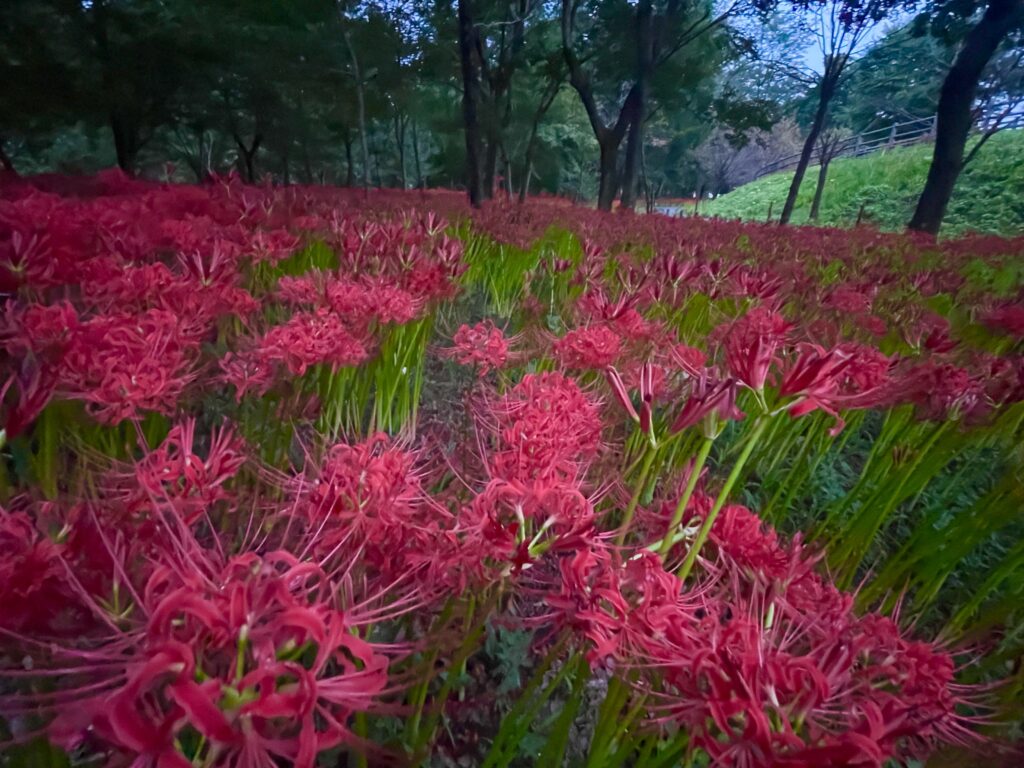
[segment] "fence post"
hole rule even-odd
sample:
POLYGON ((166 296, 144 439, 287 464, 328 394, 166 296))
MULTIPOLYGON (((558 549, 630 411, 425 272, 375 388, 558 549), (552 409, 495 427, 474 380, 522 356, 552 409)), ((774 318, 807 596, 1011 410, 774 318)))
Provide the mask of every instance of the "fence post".
POLYGON ((929 130, 928 135, 929 138, 934 139, 936 135, 937 131, 937 114, 931 117, 929 130))
POLYGON ((773 201, 770 201, 767 214, 766 223, 771 223, 772 221, 773 201))
POLYGON ((894 123, 890 130, 887 147, 894 147, 897 133, 897 124, 894 123))

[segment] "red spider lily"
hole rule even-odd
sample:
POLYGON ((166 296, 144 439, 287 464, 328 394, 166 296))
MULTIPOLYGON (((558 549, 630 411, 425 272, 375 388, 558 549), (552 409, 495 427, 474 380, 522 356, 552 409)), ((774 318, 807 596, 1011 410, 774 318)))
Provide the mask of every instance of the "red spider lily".
MULTIPOLYGON (((56 693, 32 703, 18 693, 0 697, 0 707, 7 715, 25 711, 54 716, 47 731, 56 744, 70 750, 87 741, 131 759, 174 765, 207 756, 202 749, 238 765, 262 765, 274 758, 312 767, 318 753, 342 743, 356 743, 346 724, 354 712, 373 708, 376 697, 386 689, 389 660, 377 647, 360 638, 358 630, 378 609, 340 609, 338 600, 352 589, 333 572, 285 551, 245 552, 222 562, 209 550, 204 550, 185 528, 171 527, 150 557, 156 563, 129 559, 106 543, 124 598, 131 601, 131 611, 118 614, 116 606, 89 592, 95 588, 76 578, 32 536, 29 519, 2 513, 1 547, 20 541, 48 571, 30 566, 30 559, 14 560, 33 581, 32 597, 52 610, 51 598, 90 610, 113 631, 92 638, 47 636, 43 646, 18 634, 9 635, 35 663, 15 676, 60 681, 56 693), (196 755, 183 755, 180 736, 188 728, 204 736, 196 755)), ((28 596, 14 578, 0 573, 7 597, 28 596)))
POLYGON ((537 484, 529 486, 494 478, 473 500, 469 508, 460 515, 460 527, 466 531, 468 545, 479 553, 482 561, 498 569, 501 575, 518 573, 544 554, 556 555, 566 552, 576 552, 594 536, 594 514, 592 502, 575 487, 567 483, 537 484))
POLYGON ((639 385, 641 405, 639 413, 635 409, 620 375, 613 367, 608 367, 605 372, 605 376, 616 398, 623 406, 632 419, 638 423, 642 433, 651 435, 652 423, 652 406, 655 393, 655 367, 650 363, 646 363, 640 368, 639 377, 639 385))
POLYGON ((743 385, 754 391, 763 391, 771 366, 777 361, 777 353, 791 327, 779 314, 763 307, 757 307, 732 324, 727 331, 724 339, 726 360, 733 376, 743 385))
POLYGON ((636 609, 628 608, 629 644, 618 647, 644 670, 654 668, 664 677, 661 689, 651 692, 650 716, 660 722, 672 721, 686 728, 702 749, 720 763, 752 766, 838 764, 860 761, 875 765, 894 755, 913 755, 931 739, 960 738, 964 724, 955 711, 956 696, 951 687, 953 666, 949 656, 930 645, 906 641, 892 622, 874 617, 858 618, 851 612, 852 601, 825 586, 798 543, 787 548, 748 511, 735 505, 725 508, 713 527, 711 538, 719 556, 711 565, 712 578, 689 600, 678 598, 679 587, 647 591, 636 609), (657 620, 637 621, 640 609, 657 620))
POLYGON ((746 416, 736 407, 737 381, 730 379, 724 379, 713 383, 709 371, 705 371, 699 378, 694 379, 688 398, 670 428, 670 432, 675 433, 694 425, 702 424, 705 436, 716 436, 721 428, 720 422, 731 420, 741 420, 746 416))
POLYGON ((870 286, 850 285, 841 285, 834 288, 829 294, 825 301, 828 306, 843 314, 855 316, 867 315, 871 312, 874 296, 870 286))
POLYGON ((128 660, 101 668, 111 690, 66 708, 57 703, 59 716, 49 731, 63 746, 72 747, 85 730, 129 755, 182 759, 175 737, 187 726, 199 732, 209 744, 204 748, 235 764, 266 764, 274 757, 312 767, 319 752, 352 739, 346 723, 353 711, 366 710, 386 685, 388 660, 355 634, 345 614, 324 604, 324 574, 278 552, 266 556, 235 559, 209 584, 193 579, 182 582, 172 571, 156 571, 142 598, 148 621, 138 629, 142 643, 128 660), (291 661, 297 651, 308 648, 311 661, 291 661))
POLYGON ((265 367, 279 362, 291 375, 302 375, 312 366, 320 364, 328 365, 333 369, 357 365, 366 360, 369 354, 363 341, 352 334, 346 325, 338 316, 327 310, 322 309, 314 312, 297 313, 283 325, 273 327, 258 340, 254 353, 265 367))
POLYGON ((211 432, 205 459, 196 452, 195 421, 189 420, 173 427, 160 445, 150 450, 130 468, 109 474, 113 487, 130 515, 140 509, 169 510, 188 527, 205 515, 219 502, 232 497, 224 486, 237 473, 246 460, 242 441, 225 426, 211 432))
POLYGON ((703 371, 707 360, 706 354, 700 350, 683 344, 675 344, 670 347, 668 356, 671 362, 677 366, 689 376, 695 377, 699 377, 703 371))
POLYGON ((28 429, 50 401, 56 386, 56 376, 51 368, 34 365, 30 358, 26 357, 20 372, 12 375, 0 388, 0 406, 2 406, 12 386, 16 385, 17 398, 14 402, 7 405, 0 424, 0 444, 21 434, 28 429))
POLYGON ((266 394, 274 383, 275 377, 275 367, 272 361, 267 360, 256 351, 236 353, 227 352, 218 362, 222 380, 235 387, 237 401, 241 401, 246 394, 253 392, 260 396, 266 394))
POLYGON ((984 315, 982 319, 986 326, 1002 333, 1009 335, 1019 340, 1024 338, 1024 304, 1007 304, 991 310, 984 315))
POLYGON ((560 580, 557 591, 552 591, 546 598, 546 602, 553 612, 549 618, 557 625, 567 627, 575 635, 585 638, 589 643, 587 658, 590 665, 598 665, 617 655, 627 621, 629 605, 620 593, 616 568, 610 555, 604 550, 586 547, 580 549, 573 555, 559 560, 560 580))
POLYGON ((357 281, 342 279, 315 271, 300 277, 284 277, 279 281, 278 294, 284 301, 295 304, 327 308, 343 317, 354 327, 363 328, 372 320, 382 324, 394 323, 401 324, 407 323, 416 317, 422 305, 407 291, 379 280, 369 280, 357 281))
POLYGON ((792 416, 798 417, 819 409, 836 418, 836 423, 829 433, 834 436, 845 426, 836 409, 836 397, 846 370, 851 362, 851 356, 838 348, 827 351, 817 345, 802 345, 799 356, 790 368, 784 372, 778 393, 782 398, 792 397, 796 398, 785 406, 792 416))
POLYGON ((320 461, 311 460, 302 473, 284 482, 293 501, 288 515, 302 522, 302 529, 316 533, 309 545, 314 554, 358 561, 373 573, 374 580, 386 584, 415 580, 421 599, 426 600, 444 585, 464 585, 468 578, 481 572, 472 566, 482 554, 464 551, 454 533, 457 522, 452 514, 422 489, 422 454, 407 449, 382 433, 355 444, 333 444, 320 461))
MULTIPOLYGON (((12 630, 19 633, 58 633, 68 623, 74 624, 74 616, 69 616, 66 607, 71 603, 71 593, 64 581, 64 568, 61 562, 59 546, 38 532, 29 516, 23 512, 9 511, 0 506, 0 600, 5 608, 0 619, 0 630, 12 630)), ((73 630, 80 633, 83 627, 79 625, 73 630)))
POLYGON ((144 411, 170 413, 187 385, 193 379, 198 345, 195 339, 187 336, 174 313, 154 309, 137 316, 121 315, 103 316, 91 319, 73 331, 58 372, 58 392, 65 396, 85 401, 91 414, 100 421, 111 424, 137 417, 144 411))
POLYGON ((41 360, 56 363, 63 354, 71 336, 80 326, 78 313, 69 303, 63 302, 47 305, 33 303, 22 307, 11 301, 7 306, 0 331, 0 342, 9 354, 15 358, 30 354, 41 360))
POLYGON ((489 404, 484 423, 494 423, 500 444, 490 457, 492 476, 529 483, 556 477, 573 478, 577 476, 583 463, 595 455, 600 444, 601 423, 598 405, 580 389, 574 380, 556 372, 527 375, 501 399, 489 404))
POLYGON ((937 420, 952 418, 971 413, 983 403, 984 390, 980 383, 974 378, 969 370, 947 363, 928 361, 907 369, 898 383, 894 385, 905 400, 914 403, 923 418, 937 420))
POLYGON ((485 320, 473 326, 462 324, 453 337, 454 347, 449 350, 445 350, 445 354, 453 358, 461 365, 472 366, 476 369, 478 376, 483 377, 490 371, 502 368, 508 360, 510 341, 491 321, 485 320))
POLYGON ((618 358, 621 352, 621 337, 606 326, 590 326, 572 330, 553 344, 554 356, 564 368, 580 370, 602 370, 613 364, 618 358))
POLYGON ((54 275, 56 265, 50 257, 51 251, 47 235, 39 232, 29 232, 25 230, 14 230, 4 240, 0 240, 0 274, 1 279, 0 288, 6 292, 12 291, 24 283, 40 284, 48 282, 54 275))

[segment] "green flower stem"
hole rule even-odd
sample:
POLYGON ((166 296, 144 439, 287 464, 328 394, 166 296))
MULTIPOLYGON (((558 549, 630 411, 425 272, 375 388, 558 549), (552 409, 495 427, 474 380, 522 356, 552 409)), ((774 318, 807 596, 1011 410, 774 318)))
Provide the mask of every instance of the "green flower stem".
POLYGON ((616 540, 617 544, 621 546, 624 542, 633 519, 641 496, 643 494, 654 458, 657 452, 657 446, 652 442, 648 441, 640 473, 631 498, 624 513, 620 527, 620 531, 616 540))
MULTIPOLYGON (((365 743, 368 738, 369 732, 368 718, 365 712, 356 712, 354 718, 354 725, 353 730, 356 736, 360 738, 365 743)), ((368 760, 367 755, 364 749, 358 748, 354 750, 354 760, 356 768, 368 768, 368 760)))
POLYGON ((711 451, 715 438, 711 437, 705 437, 701 444, 685 488, 674 511, 665 536, 658 550, 659 557, 664 561, 674 542, 674 536, 694 492, 702 470, 711 451))
POLYGON ((428 748, 444 713, 445 704, 455 685, 458 674, 467 660, 476 650, 486 630, 487 622, 500 596, 496 591, 484 603, 482 610, 477 610, 476 598, 470 595, 466 623, 472 627, 466 632, 463 642, 455 653, 447 669, 447 674, 423 729, 416 736, 414 747, 414 754, 418 759, 412 762, 416 764, 426 756, 424 751, 428 748))
POLYGON ((685 581, 692 569, 700 550, 708 537, 712 526, 741 474, 746 463, 770 420, 762 416, 757 421, 713 506, 700 529, 696 539, 692 545, 677 574, 681 581, 685 581))

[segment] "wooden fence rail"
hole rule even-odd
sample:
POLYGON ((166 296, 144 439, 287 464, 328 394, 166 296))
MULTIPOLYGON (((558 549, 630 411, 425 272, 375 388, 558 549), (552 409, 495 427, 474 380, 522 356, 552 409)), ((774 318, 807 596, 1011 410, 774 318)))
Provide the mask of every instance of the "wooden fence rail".
MULTIPOLYGON (((890 126, 864 132, 843 140, 839 147, 835 157, 857 157, 881 150, 933 140, 935 134, 936 116, 895 123, 890 126)), ((1000 130, 1024 127, 1024 111, 1000 112, 998 108, 987 110, 987 115, 979 117, 975 125, 976 130, 987 131, 993 120, 998 120, 1000 130)), ((772 173, 795 168, 800 158, 800 153, 794 153, 765 165, 755 174, 756 179, 772 173)))

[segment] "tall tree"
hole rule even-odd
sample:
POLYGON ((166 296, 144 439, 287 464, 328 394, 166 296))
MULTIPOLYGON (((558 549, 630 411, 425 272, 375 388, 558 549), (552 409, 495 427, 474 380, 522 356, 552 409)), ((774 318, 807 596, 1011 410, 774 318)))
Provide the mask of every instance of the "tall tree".
POLYGON ((561 6, 562 46, 571 85, 577 93, 589 119, 600 152, 598 206, 602 210, 610 210, 620 189, 624 190, 624 202, 628 208, 635 202, 644 124, 648 116, 652 84, 656 73, 696 40, 719 28, 743 6, 738 0, 716 11, 712 2, 679 0, 656 2, 652 0, 601 2, 582 0, 563 0, 561 6), (631 136, 621 170, 619 162, 620 148, 628 132, 631 136), (580 29, 580 18, 586 19, 585 29, 580 29), (587 14, 578 13, 585 5, 587 14))
POLYGON ((787 224, 791 218, 799 191, 820 135, 827 123, 831 105, 851 61, 862 52, 871 30, 883 20, 891 7, 889 0, 813 0, 807 5, 809 26, 816 39, 821 63, 820 71, 815 71, 815 109, 787 195, 779 220, 780 224, 787 224))
POLYGON ((933 27, 941 33, 959 20, 978 18, 976 23, 966 35, 942 85, 936 116, 936 133, 933 155, 925 185, 908 228, 932 234, 938 233, 957 180, 963 167, 966 142, 973 122, 972 109, 983 72, 1001 44, 1012 31, 1024 25, 1024 0, 990 0, 986 3, 965 2, 961 0, 935 0, 930 9, 933 27))
POLYGON ((473 11, 471 0, 458 0, 457 18, 458 42, 462 79, 462 109, 465 139, 466 165, 466 186, 469 199, 472 207, 479 207, 483 199, 483 182, 481 150, 481 135, 479 115, 480 101, 480 66, 473 11))

